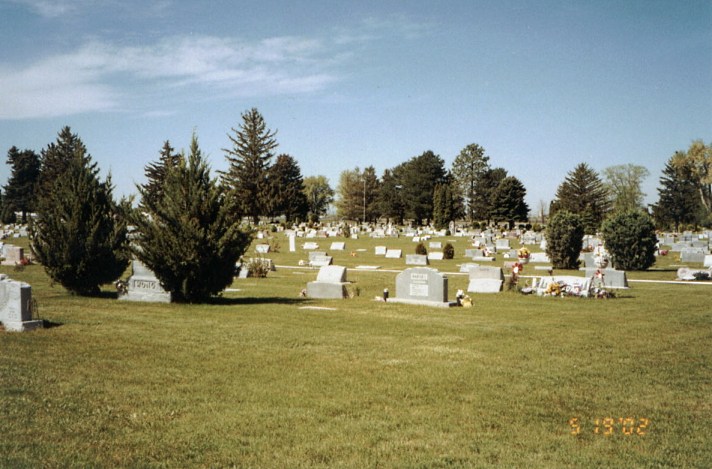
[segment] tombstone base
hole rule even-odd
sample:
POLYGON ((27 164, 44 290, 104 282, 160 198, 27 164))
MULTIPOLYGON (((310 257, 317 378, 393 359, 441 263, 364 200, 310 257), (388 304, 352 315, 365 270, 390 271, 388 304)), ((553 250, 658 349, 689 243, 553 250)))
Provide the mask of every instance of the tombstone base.
POLYGON ((33 320, 31 321, 22 321, 18 322, 12 321, 3 322, 2 324, 6 331, 15 332, 29 331, 44 327, 43 326, 43 320, 33 320))
POLYGON ((337 283, 331 283, 315 281, 307 283, 306 296, 310 298, 321 299, 343 299, 348 297, 348 294, 346 286, 350 283, 347 282, 337 283))
POLYGON ((389 298, 386 303, 395 303, 415 305, 442 308, 447 308, 452 307, 457 305, 457 302, 441 302, 435 301, 419 300, 400 298, 389 298))

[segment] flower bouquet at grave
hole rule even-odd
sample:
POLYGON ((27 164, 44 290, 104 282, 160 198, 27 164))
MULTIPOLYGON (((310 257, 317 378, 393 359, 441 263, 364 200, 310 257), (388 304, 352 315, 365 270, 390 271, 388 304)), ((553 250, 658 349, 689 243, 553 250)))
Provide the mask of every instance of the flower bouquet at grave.
POLYGON ((517 251, 518 261, 519 259, 519 264, 524 264, 528 263, 531 256, 531 253, 528 248, 524 247, 522 247, 517 251))

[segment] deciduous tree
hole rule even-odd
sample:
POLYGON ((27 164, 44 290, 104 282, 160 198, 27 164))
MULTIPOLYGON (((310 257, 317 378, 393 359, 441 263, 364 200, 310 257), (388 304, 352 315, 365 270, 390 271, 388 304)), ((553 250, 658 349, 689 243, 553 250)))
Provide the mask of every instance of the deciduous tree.
POLYGON ((329 206, 334 201, 334 191, 330 186, 327 178, 321 174, 316 176, 309 176, 304 179, 304 191, 309 209, 309 216, 311 221, 317 221, 326 214, 329 206))
POLYGON ((490 169, 488 161, 489 157, 485 155, 485 149, 479 145, 474 143, 464 147, 453 162, 452 169, 452 174, 463 199, 465 210, 466 219, 471 222, 475 220, 477 206, 476 201, 477 195, 480 190, 478 186, 483 180, 484 174, 490 169))
POLYGON ((611 198, 612 209, 617 212, 622 212, 643 209, 643 200, 645 195, 642 191, 641 187, 643 182, 649 175, 649 171, 643 166, 631 164, 626 164, 607 167, 603 171, 605 186, 611 198))

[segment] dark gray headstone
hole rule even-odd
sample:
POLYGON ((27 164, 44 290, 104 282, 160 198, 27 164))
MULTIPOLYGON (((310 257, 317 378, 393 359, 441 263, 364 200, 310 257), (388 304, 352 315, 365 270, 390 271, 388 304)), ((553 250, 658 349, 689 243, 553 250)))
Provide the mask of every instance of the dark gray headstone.
POLYGON ((413 304, 420 304, 430 306, 446 307, 451 305, 448 301, 448 278, 444 275, 434 269, 422 267, 408 268, 396 276, 396 295, 390 301, 413 304))
POLYGON ((119 300, 150 302, 171 303, 171 293, 164 290, 153 272, 139 260, 132 260, 132 267, 133 272, 128 282, 128 293, 124 295, 119 296, 119 300))

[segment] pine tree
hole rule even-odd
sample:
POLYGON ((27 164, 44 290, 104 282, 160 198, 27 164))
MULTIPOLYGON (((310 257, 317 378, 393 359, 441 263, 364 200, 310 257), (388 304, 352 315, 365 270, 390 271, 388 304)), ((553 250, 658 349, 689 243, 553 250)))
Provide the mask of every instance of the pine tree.
POLYGON ((14 146, 8 151, 7 162, 12 168, 12 173, 10 178, 4 187, 5 191, 5 203, 8 210, 22 212, 22 223, 27 223, 27 213, 33 211, 35 199, 36 187, 39 179, 40 169, 40 160, 38 155, 34 151, 30 150, 19 151, 17 147, 14 146))
POLYGON ((56 143, 54 142, 41 152, 41 164, 38 188, 38 192, 45 194, 50 191, 54 181, 64 173, 70 161, 74 158, 79 158, 84 160, 84 164, 91 165, 91 157, 88 153, 84 144, 76 134, 72 134, 70 127, 66 126, 59 133, 56 143))
POLYGON ((306 220, 308 209, 307 201, 304 192, 304 183, 300 168, 296 160, 288 154, 280 154, 269 170, 268 177, 270 184, 270 215, 275 216, 284 215, 288 222, 299 220, 306 220))
POLYGON ((175 165, 166 167, 163 189, 160 197, 152 198, 144 187, 137 186, 141 197, 141 209, 133 212, 131 220, 136 229, 136 237, 133 250, 136 257, 154 272, 164 289, 171 292, 174 300, 180 302, 201 302, 220 292, 232 282, 236 262, 248 247, 251 241, 251 235, 240 229, 236 209, 227 197, 223 187, 210 177, 210 170, 202 155, 195 134, 191 140, 190 154, 187 160, 182 155, 175 165))
POLYGON ((510 176, 503 179, 494 191, 492 197, 492 217, 495 222, 501 222, 506 221, 509 225, 509 229, 513 229, 515 221, 528 221, 528 216, 529 208, 525 201, 526 190, 523 184, 516 177, 510 176))
POLYGON ((507 176, 507 171, 503 168, 489 168, 480 175, 477 182, 477 191, 474 199, 472 203, 473 216, 474 218, 488 223, 493 220, 494 211, 495 207, 493 197, 495 191, 499 185, 507 176))
POLYGON ((176 165, 180 159, 180 155, 175 153, 175 149, 171 146, 169 141, 166 140, 160 152, 159 160, 148 164, 144 169, 147 182, 142 186, 145 191, 145 198, 154 202, 162 196, 163 187, 166 173, 168 168, 176 165))
POLYGON ((36 211, 37 218, 30 223, 31 247, 37 259, 51 278, 71 292, 82 295, 98 294, 100 285, 114 281, 123 273, 128 263, 126 224, 112 198, 112 186, 109 176, 103 183, 98 179, 98 167, 85 152, 85 147, 77 135, 71 135, 71 145, 65 145, 67 135, 63 130, 56 145, 50 145, 44 154, 52 155, 51 164, 44 166, 40 178, 44 185, 37 198, 36 211))
POLYGON ((270 189, 268 175, 274 150, 278 145, 274 137, 277 133, 271 131, 267 128, 263 117, 255 107, 241 115, 243 121, 239 129, 232 129, 234 135, 227 135, 233 145, 231 149, 224 149, 229 165, 229 170, 223 173, 224 183, 232 190, 231 194, 240 213, 251 217, 254 222, 258 222, 259 216, 266 215, 269 211, 269 195, 270 189))
POLYGON ((551 204, 550 217, 558 210, 565 210, 579 215, 582 219, 586 233, 596 233, 600 227, 601 223, 610 209, 609 194, 597 173, 585 163, 579 163, 566 177, 557 189, 556 198, 551 204))
POLYGON ((488 161, 489 157, 485 155, 485 149, 477 144, 470 144, 463 149, 454 160, 451 171, 464 202, 467 220, 471 222, 475 220, 477 196, 481 189, 478 185, 483 181, 482 176, 490 169, 488 161))
POLYGON ((446 182, 446 172, 442 158, 431 151, 427 151, 419 156, 414 157, 403 164, 401 175, 402 193, 402 200, 405 206, 405 217, 415 220, 417 224, 423 223, 427 224, 433 216, 433 199, 435 187, 439 184, 446 182))
POLYGON ((659 200, 652 208, 653 215, 659 228, 671 227, 679 231, 681 224, 697 224, 701 222, 701 216, 704 211, 698 192, 698 187, 694 180, 691 168, 681 163, 675 164, 673 156, 666 164, 663 170, 658 190, 659 200))

